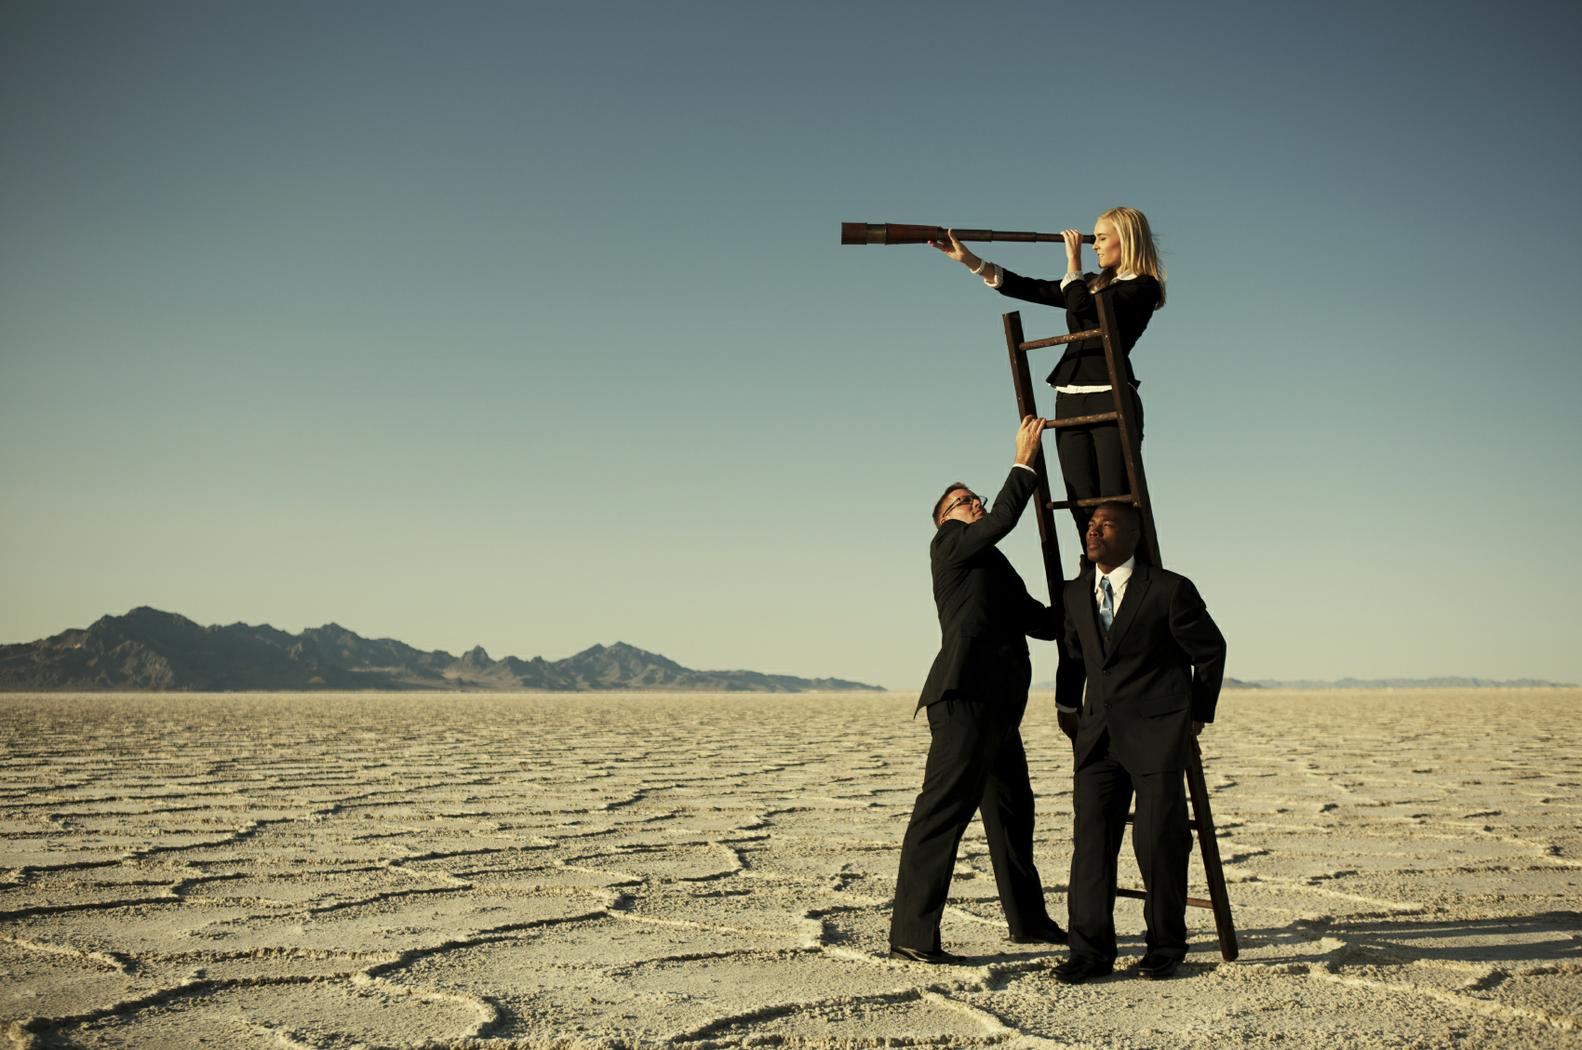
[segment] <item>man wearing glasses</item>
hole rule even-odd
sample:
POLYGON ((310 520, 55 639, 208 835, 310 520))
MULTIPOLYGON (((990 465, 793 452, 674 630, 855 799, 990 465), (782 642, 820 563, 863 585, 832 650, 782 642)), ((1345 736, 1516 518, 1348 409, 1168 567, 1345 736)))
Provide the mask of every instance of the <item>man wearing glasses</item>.
POLYGON ((922 963, 950 964, 964 961, 941 947, 939 927, 959 842, 975 811, 981 813, 1000 898, 1012 940, 1018 943, 1066 943, 1066 934, 1047 913, 1040 878, 1033 860, 1034 799, 1019 731, 1031 675, 1026 637, 1056 639, 1064 622, 1061 612, 1034 600, 996 543, 1011 531, 1039 481, 1031 465, 1040 448, 1045 419, 1024 417, 1016 436, 1016 460, 991 509, 963 483, 952 484, 934 505, 931 563, 942 641, 917 706, 927 710, 931 739, 922 786, 903 840, 890 935, 890 956, 922 963))

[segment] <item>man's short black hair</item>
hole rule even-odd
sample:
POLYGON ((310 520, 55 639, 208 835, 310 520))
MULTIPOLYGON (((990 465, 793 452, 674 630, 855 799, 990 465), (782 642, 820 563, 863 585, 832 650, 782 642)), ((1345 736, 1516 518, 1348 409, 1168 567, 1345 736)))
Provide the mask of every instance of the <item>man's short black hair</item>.
POLYGON ((1139 509, 1132 503, 1119 500, 1111 500, 1100 504, 1095 508, 1095 512, 1099 509, 1108 509, 1130 528, 1141 533, 1141 515, 1139 509))
POLYGON ((958 481, 949 485, 934 504, 931 519, 936 528, 941 524, 940 515, 952 492, 958 490, 966 490, 970 491, 970 487, 963 482, 958 481))

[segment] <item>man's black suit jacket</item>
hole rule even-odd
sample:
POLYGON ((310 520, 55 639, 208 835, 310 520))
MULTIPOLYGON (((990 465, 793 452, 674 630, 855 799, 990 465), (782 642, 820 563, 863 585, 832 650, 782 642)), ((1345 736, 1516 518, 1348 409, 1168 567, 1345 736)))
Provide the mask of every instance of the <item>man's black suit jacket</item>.
POLYGON ((1064 585, 1064 656, 1058 684, 1060 704, 1068 706, 1081 700, 1080 683, 1086 677, 1086 701, 1081 708, 1075 745, 1077 769, 1093 758, 1107 728, 1110 740, 1109 750, 1129 773, 1141 774, 1184 769, 1189 761, 1192 722, 1212 723, 1224 672, 1227 645, 1191 581, 1177 573, 1136 563, 1109 633, 1102 631, 1093 596, 1095 579, 1092 567, 1064 585))
POLYGON ((931 543, 933 590, 941 628, 941 648, 932 665, 917 706, 921 708, 949 698, 1024 701, 1031 676, 1026 635, 1052 640, 1059 636, 1060 614, 1031 597, 1011 564, 995 545, 1013 529, 1039 480, 1034 471, 1014 466, 990 509, 979 521, 969 524, 951 519, 938 527, 931 543))

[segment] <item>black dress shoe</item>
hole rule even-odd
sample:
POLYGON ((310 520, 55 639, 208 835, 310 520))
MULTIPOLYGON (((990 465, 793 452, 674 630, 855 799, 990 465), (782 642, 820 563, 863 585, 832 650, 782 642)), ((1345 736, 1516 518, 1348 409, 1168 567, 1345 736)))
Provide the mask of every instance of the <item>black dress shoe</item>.
POLYGON ((1176 957, 1149 953, 1145 955, 1135 966, 1138 976, 1148 979, 1163 979, 1168 978, 1175 974, 1182 960, 1176 957))
POLYGON ((1072 956, 1054 968, 1054 977, 1061 984, 1079 984, 1091 979, 1107 976, 1112 972, 1112 964, 1101 959, 1088 956, 1072 956))
POLYGON ((1013 933, 1010 938, 1013 943, 1022 944, 1044 943, 1049 944, 1065 944, 1069 941, 1066 931, 1057 923, 1051 920, 1045 924, 1021 933, 1013 933))
POLYGON ((890 958, 935 965, 959 965, 965 962, 964 957, 939 949, 928 950, 902 946, 892 945, 889 952, 890 958))

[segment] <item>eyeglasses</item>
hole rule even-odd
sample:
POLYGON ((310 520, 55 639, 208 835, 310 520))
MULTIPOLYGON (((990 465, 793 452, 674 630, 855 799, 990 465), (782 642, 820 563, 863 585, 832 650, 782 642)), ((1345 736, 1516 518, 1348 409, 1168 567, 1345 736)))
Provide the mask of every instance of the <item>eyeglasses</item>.
POLYGON ((940 517, 943 518, 959 505, 968 504, 976 502, 983 506, 985 502, 982 497, 968 491, 967 493, 950 502, 941 512, 940 517))

